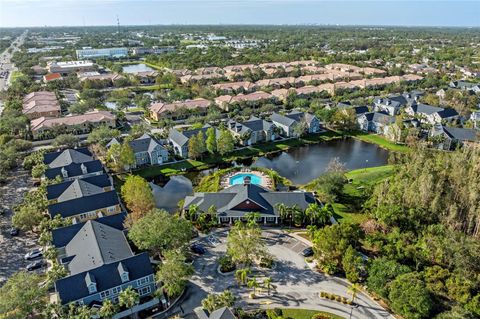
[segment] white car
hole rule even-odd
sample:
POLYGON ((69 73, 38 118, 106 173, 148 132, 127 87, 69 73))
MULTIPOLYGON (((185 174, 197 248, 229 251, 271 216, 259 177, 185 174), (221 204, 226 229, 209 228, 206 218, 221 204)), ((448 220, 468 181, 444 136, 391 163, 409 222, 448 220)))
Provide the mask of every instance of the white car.
POLYGON ((42 257, 43 255, 41 249, 37 248, 38 249, 34 249, 25 255, 24 258, 26 260, 30 260, 42 257))

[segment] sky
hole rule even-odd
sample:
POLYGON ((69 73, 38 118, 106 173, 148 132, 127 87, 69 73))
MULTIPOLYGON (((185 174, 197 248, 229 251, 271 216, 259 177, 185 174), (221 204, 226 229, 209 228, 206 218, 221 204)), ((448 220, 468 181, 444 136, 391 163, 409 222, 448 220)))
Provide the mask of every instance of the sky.
POLYGON ((480 27, 480 0, 461 1, 431 0, 416 1, 410 0, 232 0, 0 0, 0 27, 33 26, 52 26, 115 25, 117 15, 121 25, 138 25, 205 24, 293 24, 348 25, 440 26, 480 27))

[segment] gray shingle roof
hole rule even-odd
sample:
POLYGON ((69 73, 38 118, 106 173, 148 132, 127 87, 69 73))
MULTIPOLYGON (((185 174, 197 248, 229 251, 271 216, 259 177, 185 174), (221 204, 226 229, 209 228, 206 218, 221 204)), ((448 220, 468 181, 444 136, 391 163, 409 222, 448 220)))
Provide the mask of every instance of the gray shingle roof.
POLYGON ((47 169, 44 174, 46 178, 50 179, 54 179, 58 176, 62 177, 62 167, 67 173, 68 177, 73 177, 85 175, 82 170, 82 164, 86 169, 87 173, 103 172, 103 167, 102 163, 98 160, 92 160, 88 162, 78 163, 73 163, 69 165, 61 167, 51 168, 47 169))
MULTIPOLYGON (((73 180, 47 186, 47 199, 50 200, 55 199, 62 195, 75 181, 73 180)), ((103 174, 80 179, 80 181, 88 184, 102 188, 112 186, 111 181, 109 175, 103 174)))
POLYGON ((68 266, 71 275, 87 271, 103 265, 112 263, 133 256, 132 252, 123 232, 122 231, 98 222, 90 220, 86 222, 69 243, 65 247, 66 256, 74 256, 68 266))
POLYGON ((191 136, 198 134, 198 132, 202 131, 203 132, 205 137, 206 137, 206 132, 211 126, 207 124, 203 127, 199 129, 187 130, 183 131, 179 131, 173 128, 169 130, 169 139, 173 141, 177 144, 181 146, 185 145, 189 140, 191 136))
POLYGON ((93 160, 91 153, 85 148, 80 149, 67 149, 60 152, 48 153, 44 155, 44 163, 48 165, 50 169, 51 168, 57 168, 69 165, 73 163, 81 163, 88 162, 93 160))
POLYGON ((48 206, 48 212, 52 218, 56 215, 60 215, 64 218, 74 216, 83 213, 95 211, 100 209, 114 206, 119 204, 118 196, 116 191, 109 191, 96 194, 86 197, 77 198, 49 205, 48 206))
POLYGON ((103 188, 97 186, 89 183, 82 180, 76 179, 72 183, 58 198, 58 202, 62 202, 78 198, 99 194, 104 192, 103 188))
POLYGON ((237 319, 228 307, 223 307, 214 311, 210 314, 209 319, 237 319))
POLYGON ((270 118, 272 122, 275 122, 284 125, 288 127, 292 125, 297 122, 295 120, 287 116, 282 115, 278 113, 273 113, 270 118))
POLYGON ((480 132, 474 129, 469 129, 452 127, 442 126, 437 126, 433 128, 434 132, 434 136, 439 134, 444 133, 450 137, 451 139, 455 139, 461 141, 479 141, 479 138, 480 132))
POLYGON ((130 141, 130 145, 134 153, 149 152, 153 151, 157 146, 161 146, 161 144, 155 139, 147 134, 145 134, 140 137, 134 140, 130 141))
POLYGON ((425 104, 419 103, 420 104, 413 105, 412 108, 415 113, 420 113, 429 115, 432 114, 439 112, 443 110, 443 108, 433 106, 425 104))
POLYGON ((192 196, 187 196, 183 207, 188 209, 190 205, 194 204, 198 206, 200 211, 207 211, 212 205, 216 207, 220 216, 242 216, 253 211, 259 213, 263 216, 278 216, 276 205, 279 203, 284 203, 288 206, 296 205, 304 210, 310 203, 316 202, 311 192, 275 192, 254 184, 237 184, 215 193, 196 193, 192 196))

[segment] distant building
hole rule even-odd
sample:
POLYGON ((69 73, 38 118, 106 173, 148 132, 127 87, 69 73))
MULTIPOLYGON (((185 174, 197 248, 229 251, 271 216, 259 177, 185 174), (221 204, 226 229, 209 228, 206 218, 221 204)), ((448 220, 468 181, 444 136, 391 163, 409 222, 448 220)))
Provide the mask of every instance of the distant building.
POLYGON ((150 48, 138 47, 140 48, 135 48, 132 50, 132 54, 135 55, 149 55, 156 54, 171 53, 176 51, 177 50, 173 47, 158 47, 150 48))
POLYGON ((148 165, 155 165, 164 163, 168 161, 169 155, 168 150, 155 139, 147 134, 145 134, 140 137, 129 142, 130 145, 134 153, 135 159, 135 163, 133 167, 136 167, 148 165))
POLYGON ((256 117, 252 116, 249 120, 242 122, 237 122, 230 120, 226 125, 234 137, 238 138, 240 144, 245 146, 252 145, 257 143, 273 141, 276 137, 274 129, 274 124, 270 122, 260 119, 256 117))
POLYGON ((478 130, 452 127, 449 127, 441 125, 434 125, 430 132, 430 136, 434 138, 439 138, 435 143, 437 148, 445 150, 453 150, 457 147, 469 144, 477 143, 480 139, 480 133, 478 130))
POLYGON ((430 124, 437 124, 443 121, 450 121, 458 119, 459 115, 455 109, 451 108, 443 108, 429 105, 420 103, 407 107, 405 110, 407 114, 413 117, 417 118, 422 122, 430 124))
POLYGON ((58 100, 54 92, 44 91, 39 91, 30 93, 24 97, 23 102, 22 112, 25 116, 31 120, 42 117, 51 117, 53 118, 61 116, 61 108, 58 100))
POLYGON ((304 112, 296 111, 292 111, 291 113, 283 115, 277 113, 273 113, 270 118, 273 124, 283 132, 281 134, 287 137, 298 136, 298 131, 297 133, 294 127, 303 123, 305 126, 305 132, 312 133, 316 133, 320 131, 320 122, 316 116, 312 114, 304 112))
POLYGON ((62 80, 63 78, 61 74, 59 73, 50 73, 43 76, 43 81, 46 83, 57 80, 62 80))
POLYGON ((57 62, 52 62, 47 63, 47 69, 49 73, 58 73, 62 75, 67 75, 71 73, 77 72, 81 72, 94 71, 95 67, 94 63, 90 61, 77 61, 57 62))
POLYGON ((128 49, 123 47, 119 48, 107 48, 95 49, 91 48, 79 50, 76 50, 76 54, 78 59, 84 59, 107 58, 118 58, 127 57, 128 55, 128 49))
POLYGON ((165 103, 159 102, 151 104, 150 109, 150 117, 156 121, 163 119, 175 119, 173 120, 184 118, 194 113, 198 113, 200 115, 205 115, 211 103, 211 101, 201 98, 196 99, 181 101, 170 103, 165 103))
POLYGON ((77 134, 84 134, 90 132, 92 129, 101 125, 105 125, 111 128, 116 127, 116 116, 107 111, 94 110, 80 115, 75 115, 71 114, 67 116, 59 118, 54 118, 40 117, 31 121, 30 128, 34 139, 38 139, 52 137, 53 132, 57 133, 61 132, 77 134))

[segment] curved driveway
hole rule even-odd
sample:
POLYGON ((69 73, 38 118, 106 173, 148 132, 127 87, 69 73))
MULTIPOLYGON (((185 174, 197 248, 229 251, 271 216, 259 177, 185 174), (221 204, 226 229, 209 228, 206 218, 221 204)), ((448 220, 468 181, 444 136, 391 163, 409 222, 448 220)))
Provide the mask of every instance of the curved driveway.
MULTIPOLYGON (((215 247, 208 247, 208 252, 204 255, 197 258, 194 263, 195 273, 184 296, 180 302, 182 308, 172 311, 183 313, 184 317, 192 317, 194 307, 200 306, 201 301, 209 293, 215 292, 219 293, 229 288, 236 296, 240 296, 242 300, 237 300, 236 306, 246 309, 252 309, 260 307, 271 308, 277 307, 284 308, 295 308, 312 309, 329 312, 347 318, 364 319, 379 318, 394 318, 390 314, 367 295, 359 293, 355 302, 359 305, 355 307, 318 297, 319 291, 325 291, 350 298, 347 292, 348 282, 338 277, 327 276, 311 270, 305 262, 303 257, 297 253, 307 246, 299 240, 281 231, 275 230, 266 230, 262 233, 266 239, 269 252, 274 256, 277 265, 275 269, 251 274, 258 278, 270 276, 275 287, 275 291, 268 297, 265 293, 253 300, 248 298, 248 294, 251 290, 244 287, 238 287, 233 274, 223 276, 217 273, 218 259, 225 251, 225 245, 226 231, 217 232, 216 235, 222 243, 215 247)), ((205 239, 200 240, 207 246, 205 239)))

